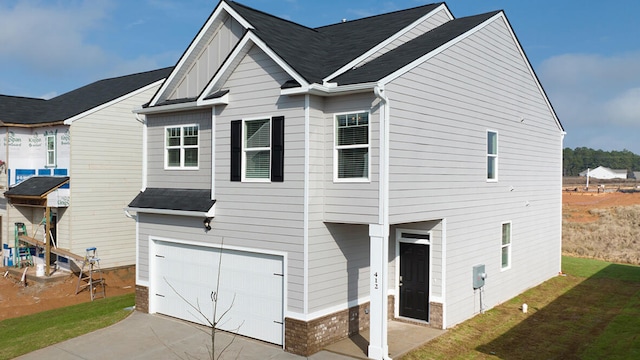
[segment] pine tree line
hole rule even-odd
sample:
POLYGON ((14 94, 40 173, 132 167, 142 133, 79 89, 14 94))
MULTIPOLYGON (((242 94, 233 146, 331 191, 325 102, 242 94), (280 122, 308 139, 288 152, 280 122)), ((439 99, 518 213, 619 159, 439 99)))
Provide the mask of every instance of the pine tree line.
POLYGON ((564 176, 578 176, 580 172, 584 171, 588 168, 593 169, 599 166, 603 166, 613 169, 624 169, 628 171, 640 171, 640 155, 637 155, 630 151, 625 149, 621 151, 610 151, 596 150, 585 147, 578 147, 574 149, 568 148, 563 149, 563 170, 564 176))

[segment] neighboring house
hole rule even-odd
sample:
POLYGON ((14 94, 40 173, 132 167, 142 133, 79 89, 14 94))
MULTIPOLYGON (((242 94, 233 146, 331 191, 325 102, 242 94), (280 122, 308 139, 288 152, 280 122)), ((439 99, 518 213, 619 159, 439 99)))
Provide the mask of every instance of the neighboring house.
POLYGON ((203 323, 203 319, 186 304, 197 305, 210 316, 211 293, 217 291, 218 309, 229 309, 220 327, 282 346, 288 351, 306 356, 337 340, 369 327, 369 358, 387 357, 387 318, 401 318, 439 328, 449 328, 554 276, 561 270, 561 190, 563 130, 503 11, 455 19, 444 2, 312 29, 226 0, 220 2, 154 97, 136 113, 147 115, 143 190, 128 206, 137 223, 136 309, 203 323))
POLYGON ((588 169, 584 171, 579 173, 579 176, 589 176, 590 178, 603 179, 627 179, 627 175, 628 171, 624 169, 620 170, 612 169, 601 166, 596 167, 598 168, 592 169, 588 169))
POLYGON ((102 80, 48 100, 7 96, 0 96, 0 121, 5 133, 0 150, 0 158, 6 167, 5 187, 11 187, 4 194, 2 211, 2 241, 5 259, 10 257, 8 253, 15 243, 15 223, 26 224, 25 239, 33 244, 45 242, 47 234, 52 237, 53 255, 62 255, 55 259, 62 268, 70 268, 69 259, 83 259, 87 247, 97 247, 102 268, 135 265, 135 227, 130 220, 124 219, 122 210, 140 189, 142 154, 142 121, 130 112, 153 95, 172 68, 158 70, 102 80))
POLYGON ((631 173, 633 178, 633 179, 640 180, 640 173, 639 171, 635 171, 631 173))

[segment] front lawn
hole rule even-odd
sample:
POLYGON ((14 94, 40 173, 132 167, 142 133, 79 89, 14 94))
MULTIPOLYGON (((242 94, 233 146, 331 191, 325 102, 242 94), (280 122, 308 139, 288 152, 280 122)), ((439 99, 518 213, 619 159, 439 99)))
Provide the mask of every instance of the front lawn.
POLYGON ((567 276, 557 276, 544 283, 489 311, 454 327, 438 338, 404 357, 404 359, 640 359, 640 267, 572 257, 563 257, 563 270, 567 276), (520 309, 523 303, 528 303, 529 311, 526 315, 520 309))

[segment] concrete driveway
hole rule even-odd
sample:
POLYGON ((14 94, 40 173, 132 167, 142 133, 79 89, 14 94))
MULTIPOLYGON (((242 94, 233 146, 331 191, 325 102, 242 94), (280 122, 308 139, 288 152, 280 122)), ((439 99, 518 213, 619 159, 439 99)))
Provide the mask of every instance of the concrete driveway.
MULTIPOLYGON (((59 360, 94 359, 98 360, 125 359, 209 359, 210 329, 205 327, 159 315, 151 315, 135 311, 131 315, 122 321, 109 327, 35 351, 17 358, 24 360, 59 360)), ((255 340, 222 332, 216 334, 217 352, 229 344, 221 359, 286 359, 297 360, 306 358, 285 352, 281 347, 255 340)), ((441 331, 414 325, 389 322, 389 337, 391 356, 396 356, 418 346, 441 333, 441 331)), ((346 339, 327 348, 332 351, 324 350, 307 358, 313 360, 351 360, 355 358, 366 358, 366 336, 346 339)))

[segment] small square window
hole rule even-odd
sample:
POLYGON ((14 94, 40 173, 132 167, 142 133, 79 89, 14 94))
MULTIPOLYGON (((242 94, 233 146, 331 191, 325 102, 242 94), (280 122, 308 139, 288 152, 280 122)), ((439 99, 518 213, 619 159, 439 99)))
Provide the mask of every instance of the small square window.
POLYGON ((199 146, 199 125, 189 125, 183 126, 169 127, 165 128, 165 164, 166 168, 173 168, 177 169, 184 168, 198 168, 199 146))

